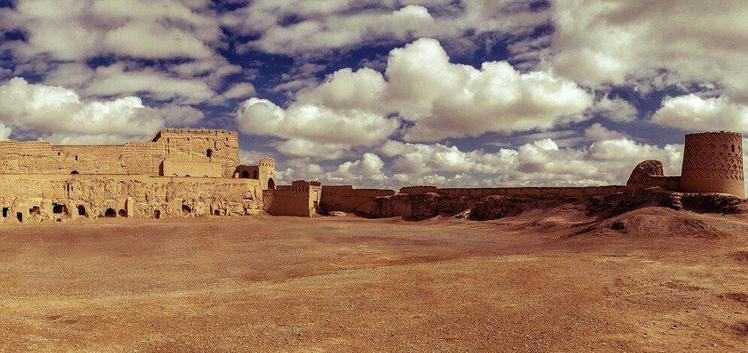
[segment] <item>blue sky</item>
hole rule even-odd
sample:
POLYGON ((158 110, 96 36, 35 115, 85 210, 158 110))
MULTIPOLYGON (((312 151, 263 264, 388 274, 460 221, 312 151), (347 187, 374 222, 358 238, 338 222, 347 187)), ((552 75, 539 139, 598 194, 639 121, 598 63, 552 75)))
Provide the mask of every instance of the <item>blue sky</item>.
POLYGON ((623 182, 636 163, 645 159, 662 159, 668 173, 679 174, 684 133, 711 130, 748 131, 748 76, 743 68, 748 54, 747 4, 731 1, 663 1, 369 0, 258 0, 254 1, 146 0, 0 0, 0 139, 30 140, 45 139, 57 143, 117 143, 146 139, 162 127, 207 127, 239 130, 244 160, 251 164, 264 154, 276 157, 283 180, 318 179, 328 184, 351 183, 358 186, 393 187, 410 184, 461 185, 597 185, 623 182))

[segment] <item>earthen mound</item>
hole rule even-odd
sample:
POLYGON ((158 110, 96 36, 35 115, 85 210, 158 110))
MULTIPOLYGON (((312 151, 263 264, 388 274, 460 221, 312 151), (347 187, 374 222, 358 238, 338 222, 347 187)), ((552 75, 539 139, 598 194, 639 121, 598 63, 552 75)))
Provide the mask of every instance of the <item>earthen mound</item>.
POLYGON ((606 235, 623 235, 635 237, 679 237, 702 238, 717 238, 726 235, 713 227, 699 215, 691 212, 674 210, 670 208, 660 207, 645 207, 628 212, 618 216, 607 219, 576 233, 577 234, 606 235))

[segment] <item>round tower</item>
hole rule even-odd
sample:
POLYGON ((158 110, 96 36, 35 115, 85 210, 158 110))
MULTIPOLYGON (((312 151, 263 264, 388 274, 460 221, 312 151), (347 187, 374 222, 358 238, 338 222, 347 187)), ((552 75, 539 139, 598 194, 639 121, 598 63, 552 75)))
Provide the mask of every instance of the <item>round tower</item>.
POLYGON ((742 144, 742 137, 740 133, 724 132, 710 132, 686 135, 685 142, 681 181, 681 189, 685 192, 710 192, 731 194, 741 198, 745 197, 742 144))

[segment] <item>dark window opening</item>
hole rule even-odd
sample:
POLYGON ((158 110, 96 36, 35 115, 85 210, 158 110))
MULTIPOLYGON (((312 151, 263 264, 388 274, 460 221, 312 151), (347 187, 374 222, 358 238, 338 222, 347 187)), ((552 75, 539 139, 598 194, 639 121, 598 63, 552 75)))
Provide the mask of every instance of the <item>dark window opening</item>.
POLYGON ((214 210, 214 212, 213 212, 215 216, 219 216, 221 215, 220 210, 214 210))
POLYGON ((271 178, 269 178, 268 181, 268 189, 275 189, 275 184, 273 179, 271 178))
POLYGON ((127 215, 128 215, 126 210, 124 209, 120 209, 118 213, 119 215, 119 216, 123 217, 127 217, 127 215))
POLYGON ((733 153, 735 153, 735 145, 732 145, 732 149, 731 147, 733 153))
POLYGON ((53 213, 57 214, 61 214, 64 213, 65 209, 65 205, 59 204, 53 204, 53 213))
POLYGON ((116 212, 113 208, 109 208, 105 211, 104 216, 107 217, 116 217, 117 213, 116 212))
POLYGON ((40 208, 37 206, 35 206, 29 209, 29 213, 32 215, 40 215, 41 213, 40 208))
POLYGON ((211 158, 213 153, 213 150, 211 149, 207 149, 206 154, 207 158, 211 158))
POLYGON ((87 216, 87 213, 85 207, 82 205, 78 205, 77 207, 78 215, 81 216, 87 216))
POLYGON ((23 214, 21 212, 17 212, 16 217, 19 222, 23 222, 23 214))
POLYGON ((75 155, 75 161, 78 161, 78 155, 75 155))
POLYGON ((71 172, 71 175, 79 175, 79 172, 75 170, 71 172))
POLYGON ((4 207, 2 210, 2 216, 3 218, 7 218, 9 213, 9 209, 8 207, 4 207))
POLYGON ((161 211, 159 210, 155 210, 154 213, 154 218, 156 219, 160 219, 161 217, 161 211))
POLYGON ((190 177, 190 175, 186 175, 185 177, 190 177))
POLYGON ((250 178, 250 174, 249 171, 245 170, 241 172, 241 178, 246 178, 246 179, 250 178))
POLYGON ((183 215, 184 214, 191 214, 192 210, 191 209, 188 205, 184 205, 183 203, 182 208, 183 215))

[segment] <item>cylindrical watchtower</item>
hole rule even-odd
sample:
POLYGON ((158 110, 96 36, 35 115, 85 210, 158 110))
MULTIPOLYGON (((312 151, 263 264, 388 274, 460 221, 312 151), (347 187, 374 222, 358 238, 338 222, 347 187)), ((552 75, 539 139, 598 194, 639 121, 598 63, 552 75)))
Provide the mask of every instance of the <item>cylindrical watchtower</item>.
POLYGON ((681 189, 685 192, 710 192, 731 194, 743 198, 745 197, 742 144, 742 137, 740 133, 724 132, 710 132, 686 135, 685 142, 681 181, 681 189))

